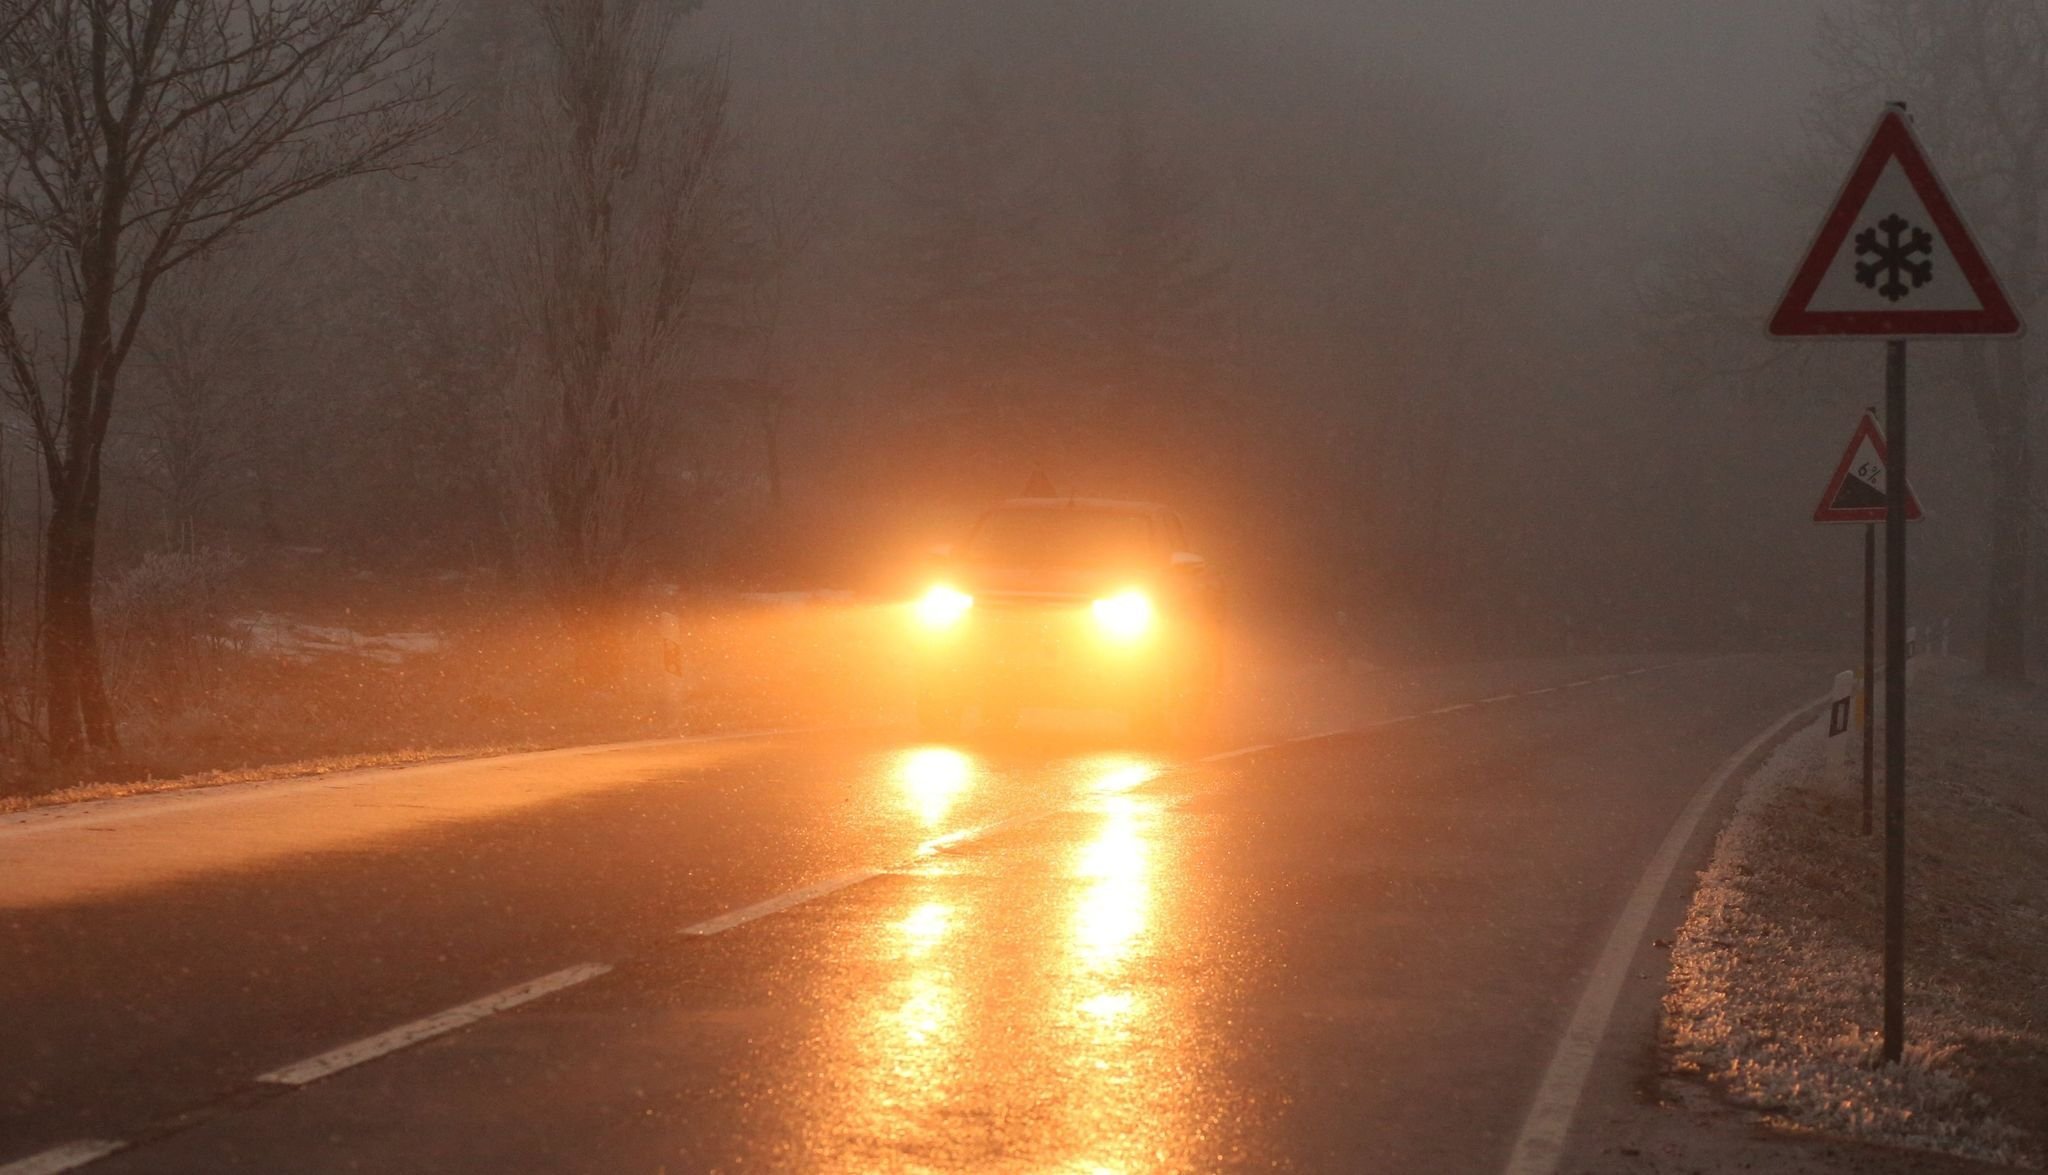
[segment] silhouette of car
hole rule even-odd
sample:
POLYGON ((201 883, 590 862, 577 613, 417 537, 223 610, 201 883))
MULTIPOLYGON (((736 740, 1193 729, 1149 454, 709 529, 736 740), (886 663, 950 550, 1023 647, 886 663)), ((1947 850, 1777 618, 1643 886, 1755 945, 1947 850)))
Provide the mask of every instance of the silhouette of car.
POLYGON ((928 735, 943 737, 961 732, 972 710, 985 730, 1006 729, 1024 707, 1113 708, 1128 714, 1134 731, 1153 736, 1184 732, 1198 720, 1219 683, 1222 591, 1208 562, 1188 550, 1183 523, 1173 511, 1153 503, 1070 497, 1023 497, 1000 502, 983 514, 961 544, 936 550, 928 588, 913 606, 917 636, 917 708, 920 725, 928 735))

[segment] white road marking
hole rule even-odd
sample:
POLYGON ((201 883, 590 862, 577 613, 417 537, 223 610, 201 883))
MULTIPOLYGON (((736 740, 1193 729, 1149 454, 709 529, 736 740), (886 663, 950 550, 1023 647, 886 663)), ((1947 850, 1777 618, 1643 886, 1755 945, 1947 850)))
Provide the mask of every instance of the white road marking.
POLYGON ((885 874, 888 869, 864 868, 840 873, 799 889, 791 891, 690 926, 679 932, 685 936, 708 937, 885 874))
POLYGON ((496 1013, 523 1004, 605 974, 612 969, 609 964, 583 964, 549 974, 259 1076, 258 1082, 301 1086, 362 1063, 484 1019, 496 1013))
POLYGON ((1481 699, 1475 704, 1480 705, 1485 705, 1514 699, 1523 695, 1508 693, 1481 699))
POLYGON ((1445 714, 1474 708, 1475 703, 1467 702, 1440 707, 1426 712, 1431 715, 1445 714))
POLYGON ((1214 763, 1255 754, 1271 749, 1280 744, 1258 744, 1215 753, 1203 756, 1194 761, 1198 763, 1214 763))
POLYGON ((1552 686, 1528 691, 1522 696, 1538 696, 1553 693, 1558 691, 1559 687, 1552 686))
POLYGON ((66 1143, 0 1166, 0 1175, 53 1175, 78 1168, 119 1151, 127 1146, 125 1142, 106 1140, 81 1140, 66 1143))
POLYGON ((1672 825, 1613 926, 1564 1033, 1543 1076, 1506 1165, 1503 1175, 1551 1175, 1556 1169, 1595 1057, 1654 911, 1702 817, 1729 780, 1755 752, 1789 726, 1828 701, 1827 694, 1801 705, 1747 742, 1702 784, 1672 825))
MULTIPOLYGON (((920 844, 916 852, 916 857, 924 857, 990 836, 1000 831, 1021 827, 1070 809, 1048 808, 1017 814, 991 823, 946 834, 920 844)), ((891 872, 906 867, 901 864, 890 869, 876 872, 891 872)))

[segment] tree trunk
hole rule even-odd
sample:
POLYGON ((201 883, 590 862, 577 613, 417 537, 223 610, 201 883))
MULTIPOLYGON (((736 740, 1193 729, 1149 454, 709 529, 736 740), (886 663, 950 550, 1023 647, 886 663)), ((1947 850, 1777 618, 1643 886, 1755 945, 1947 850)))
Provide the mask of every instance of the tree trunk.
POLYGON ((81 630, 76 618, 83 598, 76 581, 78 530, 75 505, 57 497, 44 534, 43 650, 46 692, 48 743, 51 755, 58 762, 73 762, 83 753, 85 736, 79 679, 81 630))
POLYGON ((58 762, 74 762, 88 749, 113 750, 119 745, 111 708, 105 691, 92 612, 92 595, 95 560, 96 486, 86 492, 54 494, 50 519, 45 534, 44 649, 50 755, 58 762))
POLYGON ((1991 452, 1991 499, 1990 560, 1984 632, 1983 663, 1985 675, 1994 679, 2017 682, 2027 680, 2027 605, 2032 492, 2029 399, 2020 344, 2015 341, 1994 344, 1996 386, 1991 397, 1996 406, 1996 420, 1985 420, 1991 452))

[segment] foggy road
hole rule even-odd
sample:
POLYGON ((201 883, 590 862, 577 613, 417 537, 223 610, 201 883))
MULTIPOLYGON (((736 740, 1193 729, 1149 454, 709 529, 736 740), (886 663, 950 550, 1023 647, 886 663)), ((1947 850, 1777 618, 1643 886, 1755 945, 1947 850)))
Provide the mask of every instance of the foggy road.
MULTIPOLYGON (((1044 729, 989 744, 915 745, 898 729, 841 730, 553 753, 29 812, 0 823, 0 955, 23 963, 0 974, 0 1162, 112 1152, 94 1171, 459 1170, 1499 1170, 1603 942, 1674 820, 1718 766, 1824 682, 1815 666, 1758 657, 1675 663, 1638 659, 1593 675, 1564 665, 1435 680, 1394 699, 1358 733, 1257 746, 1249 735, 1169 758, 1090 729, 1044 729), (454 1009, 476 1022, 402 1048, 383 1034, 454 1009), (491 1015, 473 1002, 542 978, 564 988, 491 1015)), ((1648 1054, 1657 967, 1629 987, 1585 1098, 1623 1097, 1648 1054)))

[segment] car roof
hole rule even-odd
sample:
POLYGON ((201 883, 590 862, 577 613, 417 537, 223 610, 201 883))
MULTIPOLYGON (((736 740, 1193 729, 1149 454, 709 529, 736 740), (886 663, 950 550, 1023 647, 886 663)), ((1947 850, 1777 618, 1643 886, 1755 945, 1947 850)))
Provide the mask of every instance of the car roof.
POLYGON ((1004 500, 995 504, 991 509, 1086 509, 1134 513, 1159 514, 1169 512, 1166 506, 1155 503, 1139 501, 1080 497, 1019 497, 1004 500))

